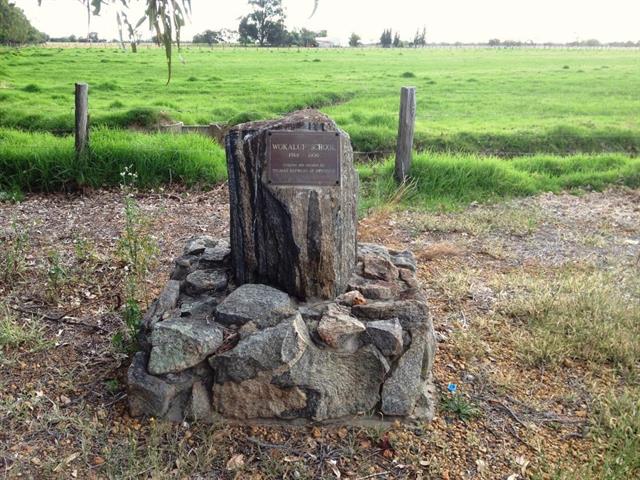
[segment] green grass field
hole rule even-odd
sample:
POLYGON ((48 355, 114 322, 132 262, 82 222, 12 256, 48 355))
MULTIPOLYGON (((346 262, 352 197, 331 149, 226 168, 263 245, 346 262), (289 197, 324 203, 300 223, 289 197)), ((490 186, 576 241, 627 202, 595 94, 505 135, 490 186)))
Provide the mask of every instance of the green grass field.
MULTIPOLYGON (((331 116, 351 135, 355 151, 375 153, 379 160, 392 157, 396 139, 399 89, 402 85, 416 85, 418 98, 414 183, 402 194, 415 205, 449 204, 581 187, 601 188, 613 182, 638 187, 640 166, 635 156, 640 149, 640 64, 636 50, 442 49, 303 49, 185 48, 176 59, 173 80, 167 87, 163 50, 144 47, 136 54, 113 48, 30 48, 1 50, 0 62, 0 191, 55 191, 86 185, 93 187, 117 185, 121 169, 133 164, 144 187, 175 181, 190 184, 211 184, 225 178, 224 152, 209 140, 137 133, 126 130, 152 127, 160 121, 182 120, 187 124, 232 123, 275 117, 296 109, 315 106, 331 116), (74 114, 73 84, 77 81, 89 82, 92 141, 91 155, 81 163, 74 160, 71 133, 74 114)), ((363 205, 380 205, 396 195, 389 159, 377 165, 360 167, 364 188, 363 205)))
POLYGON ((166 69, 163 50, 142 48, 136 55, 116 48, 50 49, 3 50, 0 60, 0 126, 49 131, 70 131, 73 123, 73 82, 86 80, 90 85, 90 105, 93 124, 122 127, 151 124, 161 115, 188 123, 237 122, 274 117, 304 107, 319 107, 351 134, 356 151, 390 151, 394 149, 400 86, 415 85, 418 93, 417 148, 511 154, 617 151, 637 151, 640 147, 640 65, 636 50, 436 49, 300 49, 186 48, 175 62, 174 79, 165 87, 166 69))

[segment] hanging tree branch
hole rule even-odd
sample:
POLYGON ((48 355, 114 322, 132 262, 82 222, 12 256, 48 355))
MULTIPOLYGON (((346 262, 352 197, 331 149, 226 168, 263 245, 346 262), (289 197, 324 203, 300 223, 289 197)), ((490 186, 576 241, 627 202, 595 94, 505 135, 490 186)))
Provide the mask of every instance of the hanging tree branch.
MULTIPOLYGON (((126 9, 135 2, 146 2, 145 15, 138 21, 134 27, 125 19, 125 23, 130 31, 135 31, 145 20, 149 22, 149 28, 156 33, 159 43, 164 46, 168 70, 167 84, 171 81, 172 67, 172 47, 174 42, 180 49, 180 32, 191 12, 191 0, 78 0, 86 7, 88 17, 87 21, 89 27, 91 15, 99 15, 103 6, 111 4, 119 4, 121 8, 126 9)), ((126 17, 122 16, 123 11, 116 13, 120 32, 122 28, 122 22, 126 17)), ((38 5, 42 4, 43 0, 38 0, 38 5)))

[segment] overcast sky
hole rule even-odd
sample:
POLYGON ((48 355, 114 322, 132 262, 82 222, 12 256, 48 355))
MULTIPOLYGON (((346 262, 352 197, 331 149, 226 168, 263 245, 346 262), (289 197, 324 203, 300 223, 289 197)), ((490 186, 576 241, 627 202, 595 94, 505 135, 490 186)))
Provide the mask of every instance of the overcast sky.
MULTIPOLYGON (((345 39, 354 31, 366 40, 377 40, 382 30, 389 27, 400 32, 402 39, 412 39, 417 27, 427 26, 427 42, 485 42, 491 38, 541 42, 548 41, 563 42, 596 38, 602 41, 640 41, 640 0, 393 0, 389 1, 367 0, 321 0, 315 16, 308 18, 313 9, 313 0, 283 0, 287 15, 287 25, 291 28, 328 29, 328 36, 345 39)), ((86 16, 79 0, 42 0, 42 6, 38 7, 37 0, 14 0, 37 28, 52 36, 86 35, 86 16)), ((249 11, 246 0, 192 0, 192 18, 184 30, 183 38, 190 39, 193 35, 206 29, 237 28, 239 17, 249 11)), ((99 18, 93 17, 91 30, 98 32, 100 37, 109 39, 118 37, 114 10, 106 9, 99 18)), ((139 8, 130 15, 137 20, 143 9, 139 8)))

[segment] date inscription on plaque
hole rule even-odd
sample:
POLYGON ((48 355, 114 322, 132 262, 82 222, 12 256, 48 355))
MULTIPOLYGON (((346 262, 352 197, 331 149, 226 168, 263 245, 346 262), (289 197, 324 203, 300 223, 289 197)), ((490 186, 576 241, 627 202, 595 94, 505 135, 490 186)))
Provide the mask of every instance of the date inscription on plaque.
POLYGON ((319 186, 340 185, 340 135, 336 132, 294 131, 275 130, 268 133, 267 156, 268 182, 275 185, 296 185, 319 186))

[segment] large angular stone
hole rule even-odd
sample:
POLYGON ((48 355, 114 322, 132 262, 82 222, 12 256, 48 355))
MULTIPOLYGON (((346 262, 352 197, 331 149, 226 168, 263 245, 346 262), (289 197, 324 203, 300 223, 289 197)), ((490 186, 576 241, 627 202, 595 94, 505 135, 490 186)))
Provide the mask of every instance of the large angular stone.
POLYGON ((291 418, 302 417, 320 420, 367 412, 380 401, 380 387, 389 367, 384 357, 372 346, 363 347, 353 354, 344 354, 316 347, 311 340, 300 314, 276 326, 259 332, 241 341, 233 350, 209 359, 216 372, 213 399, 214 404, 221 413, 239 418, 291 418))
POLYGON ((327 350, 323 350, 311 344, 306 348, 299 361, 295 363, 284 373, 273 380, 275 384, 288 387, 298 386, 306 392, 308 400, 305 409, 295 412, 291 412, 292 416, 306 417, 318 421, 350 415, 365 414, 374 408, 380 399, 380 386, 389 368, 388 362, 374 347, 368 345, 351 354, 343 354, 327 350))
POLYGON ((349 282, 348 287, 350 289, 359 291, 366 299, 377 300, 386 300, 394 298, 399 290, 397 285, 392 282, 381 280, 372 280, 363 278, 357 274, 353 274, 349 282))
MULTIPOLYGON (((237 284, 252 283, 264 283, 275 286, 300 299, 316 298, 331 299, 344 292, 347 282, 355 264, 358 178, 353 163, 353 154, 348 134, 340 130, 330 118, 315 110, 303 110, 278 120, 242 124, 231 129, 226 137, 226 146, 229 182, 232 259, 234 278, 237 284), (334 132, 339 138, 339 184, 296 186, 269 183, 267 150, 269 134, 281 130, 298 132, 334 132)), ((304 137, 299 137, 298 142, 305 142, 304 137)))
POLYGON ((366 328, 367 335, 372 344, 376 346, 384 356, 396 356, 402 353, 403 347, 403 331, 399 321, 396 317, 390 320, 367 321, 366 328))
POLYGON ((223 332, 221 326, 202 318, 194 317, 172 319, 158 323, 151 336, 151 350, 148 371, 153 374, 162 374, 170 372, 178 372, 198 364, 216 351, 223 344, 223 332))
POLYGON ((127 380, 128 386, 128 398, 130 414, 134 417, 143 416, 149 416, 157 418, 165 418, 179 421, 181 417, 194 381, 194 376, 189 372, 173 375, 168 375, 162 378, 151 375, 147 372, 147 355, 143 352, 139 352, 134 355, 133 360, 129 368, 127 380))
POLYGON ((237 383, 233 381, 214 385, 213 396, 215 410, 228 417, 243 419, 258 418, 291 418, 291 412, 296 412, 305 409, 307 402, 307 396, 304 390, 298 387, 280 387, 271 383, 271 374, 262 372, 259 377, 250 379, 237 383))
POLYGON ((221 292, 226 289, 228 281, 226 273, 222 270, 217 269, 215 270, 197 270, 187 275, 185 282, 185 292, 189 295, 196 296, 205 293, 210 293, 221 292))
MULTIPOLYGON (((299 334, 295 333, 301 330, 306 333, 306 328, 300 315, 298 314, 284 321, 273 327, 266 328, 244 338, 232 349, 219 355, 210 358, 209 363, 214 370, 216 383, 223 383, 229 381, 241 382, 256 377, 260 372, 276 370, 286 364, 287 358, 283 357, 285 350, 284 342, 289 337, 294 338, 299 334)), ((287 355, 294 357, 298 354, 298 350, 306 348, 307 341, 290 344, 286 347, 290 350, 287 355)))
POLYGON ((346 352, 352 353, 358 349, 359 345, 359 334, 366 330, 364 324, 350 315, 349 310, 336 304, 330 304, 320 320, 317 331, 319 336, 326 344, 335 349, 346 352))
POLYGON ((417 299, 411 299, 409 300, 397 300, 370 302, 366 304, 352 307, 352 313, 359 318, 374 320, 378 320, 398 318, 401 324, 404 329, 411 329, 430 321, 429 310, 426 303, 417 299))
POLYGON ((228 325, 241 325, 253 320, 259 328, 263 328, 276 325, 282 320, 289 317, 295 313, 290 297, 285 293, 270 286, 258 284, 245 284, 235 290, 217 306, 216 321, 228 325))
POLYGON ((398 360, 390 378, 385 381, 382 390, 382 412, 387 415, 404 416, 411 414, 422 391, 423 384, 431 369, 432 356, 435 346, 435 339, 432 331, 424 327, 413 332, 411 346, 398 360))

